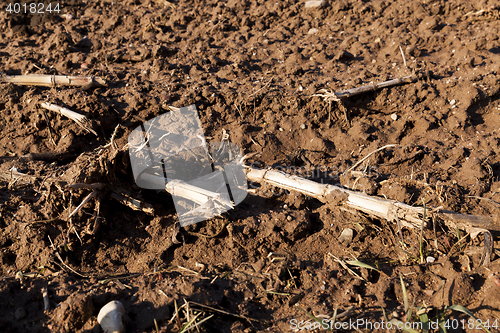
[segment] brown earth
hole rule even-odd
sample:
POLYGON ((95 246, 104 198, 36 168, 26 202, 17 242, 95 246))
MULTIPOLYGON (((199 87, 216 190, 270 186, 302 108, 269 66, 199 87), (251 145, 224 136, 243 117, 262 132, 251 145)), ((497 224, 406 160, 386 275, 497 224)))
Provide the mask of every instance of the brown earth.
MULTIPOLYGON (((174 233, 177 218, 170 195, 136 187, 125 147, 129 133, 143 122, 168 111, 168 107, 196 104, 208 141, 220 141, 224 128, 245 153, 260 152, 249 163, 303 172, 305 176, 320 182, 335 183, 416 206, 425 204, 467 214, 492 215, 500 214, 500 112, 500 8, 496 1, 330 1, 322 7, 307 9, 304 1, 229 1, 201 0, 169 3, 163 0, 124 0, 60 0, 61 13, 17 14, 7 12, 5 1, 0 12, 0 70, 8 75, 23 74, 96 75, 106 80, 108 86, 85 90, 71 87, 50 88, 1 84, 0 111, 0 170, 3 174, 12 168, 35 177, 29 181, 0 181, 0 332, 100 332, 96 317, 100 308, 110 300, 120 300, 125 305, 127 332, 178 332, 178 322, 187 323, 185 311, 174 317, 175 307, 190 301, 191 317, 196 310, 200 319, 215 315, 197 327, 204 332, 292 332, 291 320, 311 320, 303 310, 323 320, 351 308, 339 321, 363 319, 374 323, 387 317, 405 319, 400 275, 404 280, 410 304, 433 307, 429 314, 434 320, 449 305, 462 304, 483 321, 500 321, 499 243, 494 233, 494 250, 489 265, 479 266, 483 240, 440 225, 424 230, 424 255, 437 259, 433 264, 420 264, 419 230, 399 229, 396 225, 320 203, 305 196, 264 187, 228 213, 174 233), (413 74, 420 78, 416 83, 383 89, 329 104, 314 94, 323 89, 338 91, 413 74), (90 118, 99 137, 87 132, 68 119, 38 106, 39 100, 59 104, 90 118), (66 184, 103 182, 107 185, 72 218, 67 216, 92 190, 67 188, 66 184), (154 206, 154 215, 130 209, 112 198, 117 190, 154 206), (355 169, 364 172, 359 179, 341 174, 367 154, 387 144, 399 145, 376 153, 355 169), (350 266, 363 280, 352 275, 330 255, 379 267, 379 272, 350 266), (53 151, 70 154, 62 158, 42 160, 10 157, 53 151), (52 309, 44 313, 41 288, 47 287, 52 309), (353 241, 338 241, 345 228, 354 229, 353 241), (222 310, 241 317, 211 311, 192 302, 222 310), (106 146, 117 126, 114 144, 106 146)), ((470 319, 452 310, 446 312, 446 319, 470 319)))

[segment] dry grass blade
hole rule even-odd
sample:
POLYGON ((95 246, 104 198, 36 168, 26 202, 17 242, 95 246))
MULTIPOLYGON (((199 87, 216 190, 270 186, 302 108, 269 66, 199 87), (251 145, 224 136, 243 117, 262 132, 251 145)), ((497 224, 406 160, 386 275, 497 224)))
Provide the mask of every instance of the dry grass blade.
POLYGON ((407 291, 406 292, 406 287, 403 280, 402 276, 400 274, 400 281, 403 295, 403 299, 404 303, 405 314, 408 314, 409 307, 407 291))
POLYGON ((87 117, 78 113, 68 109, 51 103, 41 102, 40 105, 45 108, 52 111, 57 112, 63 115, 76 122, 78 126, 82 128, 86 131, 91 133, 97 136, 97 134, 92 128, 91 122, 89 121, 87 117))
POLYGON ((366 281, 365 279, 360 276, 352 270, 347 266, 346 262, 340 259, 334 255, 330 253, 327 254, 334 258, 335 262, 336 261, 345 269, 352 275, 364 281, 366 281))
POLYGON ((189 303, 193 305, 217 312, 227 315, 232 316, 246 320, 249 322, 251 321, 260 322, 260 320, 251 318, 245 316, 232 313, 205 305, 191 301, 189 303))
POLYGON ((88 278, 91 276, 87 276, 80 273, 73 269, 68 265, 65 263, 64 262, 62 258, 58 252, 55 252, 56 257, 57 257, 61 264, 61 265, 56 262, 57 261, 50 260, 54 263, 55 263, 61 267, 69 270, 75 274, 83 278, 88 278))
POLYGON ((298 308, 302 311, 310 318, 318 324, 319 324, 319 327, 325 328, 330 332, 332 331, 330 327, 327 325, 326 327, 322 326, 326 323, 323 320, 316 316, 310 313, 301 307, 299 306, 296 307, 298 308))
POLYGON ((199 313, 188 322, 182 329, 179 333, 187 332, 192 329, 197 327, 206 321, 210 319, 214 316, 213 314, 205 318, 204 318, 195 324, 193 326, 193 324, 196 320, 201 314, 202 313, 199 313))
POLYGON ((389 144, 382 147, 381 147, 370 153, 366 156, 360 160, 347 170, 345 173, 347 173, 352 170, 354 169, 364 161, 369 158, 369 157, 375 153, 385 149, 398 146, 397 144, 389 144))
POLYGON ((374 270, 380 273, 385 274, 385 273, 372 266, 365 263, 361 262, 358 260, 353 260, 349 261, 344 261, 348 264, 352 266, 356 266, 362 268, 371 269, 369 270, 374 270))
POLYGON ((119 276, 111 277, 98 281, 101 284, 105 284, 111 281, 117 281, 121 279, 128 279, 137 277, 143 275, 142 273, 134 273, 134 274, 122 276, 119 276))
POLYGON ((101 86, 105 86, 106 84, 104 80, 98 77, 90 76, 76 76, 54 75, 31 74, 29 75, 17 75, 9 76, 5 75, 0 77, 0 81, 7 83, 11 83, 21 85, 26 85, 45 86, 54 87, 58 85, 80 86, 84 89, 101 86))

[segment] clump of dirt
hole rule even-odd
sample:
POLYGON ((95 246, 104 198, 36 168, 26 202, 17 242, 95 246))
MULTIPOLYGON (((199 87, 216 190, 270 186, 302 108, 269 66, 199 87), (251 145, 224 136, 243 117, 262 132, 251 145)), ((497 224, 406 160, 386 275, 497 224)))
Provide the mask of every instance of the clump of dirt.
MULTIPOLYGON (((287 331, 311 319, 305 312, 329 320, 337 309, 338 320, 360 319, 375 322, 385 319, 381 306, 391 318, 405 318, 401 276, 411 304, 428 306, 430 317, 437 318, 448 305, 464 305, 484 322, 500 320, 498 241, 493 231, 493 251, 486 266, 481 266, 484 237, 437 223, 421 231, 389 223, 273 187, 248 184, 255 194, 221 216, 179 230, 173 201, 166 192, 141 189, 135 185, 126 144, 131 130, 173 108, 196 104, 207 141, 222 141, 223 129, 244 153, 260 153, 247 162, 253 166, 270 167, 323 183, 339 183, 351 189, 405 203, 500 219, 499 102, 500 73, 499 8, 493 1, 330 1, 309 9, 303 1, 229 1, 201 0, 182 2, 125 0, 119 1, 59 1, 60 12, 33 13, 0 11, 0 71, 5 75, 40 74, 99 76, 108 85, 94 88, 21 86, 1 82, 0 117, 0 258, 1 286, 0 323, 6 331, 100 332, 96 313, 113 298, 125 304, 127 332, 177 331, 197 310, 201 319, 214 315, 199 326, 202 332, 228 332, 287 331), (320 90, 339 91, 416 74, 417 82, 376 90, 331 103, 316 95, 320 90), (98 136, 85 131, 69 119, 38 107, 41 100, 57 104, 88 116, 98 136), (63 159, 37 160, 17 157, 42 152, 70 153, 63 159), (51 309, 44 312, 41 288, 48 288, 51 309), (139 199, 147 210, 135 210, 123 198, 139 199), (338 240, 345 228, 353 229, 352 241, 338 240), (352 166, 370 153, 388 144, 395 145, 376 152, 351 171, 352 166), (374 268, 343 264, 353 258, 374 268), (74 183, 98 184, 96 188, 67 187, 74 183), (73 215, 70 215, 85 198, 91 198, 73 215), (15 171, 28 175, 15 181, 15 171)), ((458 313, 447 312, 446 318, 467 319, 458 313)))

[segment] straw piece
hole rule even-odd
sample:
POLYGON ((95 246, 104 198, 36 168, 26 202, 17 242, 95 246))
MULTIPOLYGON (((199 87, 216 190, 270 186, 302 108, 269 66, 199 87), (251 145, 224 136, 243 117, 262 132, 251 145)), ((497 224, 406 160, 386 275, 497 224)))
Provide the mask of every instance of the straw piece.
POLYGON ((330 92, 324 89, 320 90, 318 94, 314 94, 313 96, 323 97, 327 101, 338 101, 343 98, 347 98, 364 93, 378 90, 384 88, 403 84, 416 82, 418 78, 416 75, 407 76, 391 80, 379 83, 374 83, 364 86, 354 88, 338 92, 330 92))
POLYGON ((51 103, 41 102, 40 105, 45 108, 52 111, 57 112, 69 118, 77 123, 77 125, 84 129, 86 131, 98 136, 96 132, 92 129, 92 125, 86 116, 82 115, 78 113, 68 109, 51 103))
POLYGON ((147 214, 150 215, 154 215, 154 209, 152 205, 147 203, 142 202, 127 195, 123 193, 112 192, 111 197, 119 202, 124 205, 134 210, 138 211, 142 211, 147 214))
MULTIPOLYGON (((376 217, 385 219, 389 221, 395 221, 399 220, 405 226, 413 228, 420 228, 423 222, 424 207, 414 207, 395 200, 389 200, 345 189, 341 187, 327 184, 322 184, 278 171, 270 170, 264 170, 250 167, 246 167, 247 179, 253 182, 261 183, 265 182, 278 187, 289 190, 296 191, 315 198, 322 202, 329 203, 342 204, 346 206, 376 217)), ((432 211, 427 210, 427 214, 442 221, 449 227, 453 229, 457 227, 468 232, 481 229, 500 231, 500 221, 489 216, 482 216, 462 214, 449 211, 436 209, 432 211)))
POLYGON ((58 85, 80 86, 84 89, 88 89, 94 87, 106 86, 106 82, 102 78, 91 76, 76 76, 54 75, 32 74, 28 75, 15 75, 9 76, 5 75, 0 78, 0 82, 11 83, 21 85, 26 85, 45 86, 54 87, 58 85))
MULTIPOLYGON (((218 193, 206 190, 202 188, 191 185, 179 180, 170 180, 165 186, 166 191, 173 195, 181 197, 189 200, 201 205, 207 204, 207 202, 214 202, 223 207, 229 208, 233 208, 233 204, 218 193)), ((165 178, 149 174, 141 174, 141 180, 144 180, 152 184, 165 184, 165 178)))

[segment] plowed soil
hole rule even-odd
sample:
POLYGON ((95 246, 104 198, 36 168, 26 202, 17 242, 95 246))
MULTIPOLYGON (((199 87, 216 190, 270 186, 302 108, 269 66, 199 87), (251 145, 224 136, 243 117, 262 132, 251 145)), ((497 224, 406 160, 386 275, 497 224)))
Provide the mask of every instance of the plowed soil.
POLYGON ((248 184, 254 191, 240 204, 224 215, 178 230, 176 210, 167 192, 144 190, 135 185, 126 145, 130 132, 144 122, 177 107, 196 104, 207 141, 221 141, 224 129, 245 154, 258 152, 247 164, 283 170, 320 182, 334 184, 409 204, 483 216, 500 215, 500 39, 500 8, 496 1, 434 0, 404 1, 326 1, 320 7, 307 8, 304 1, 216 0, 175 1, 151 0, 60 0, 60 13, 15 13, 6 11, 8 2, 2 2, 0 14, 0 70, 6 75, 36 74, 91 75, 105 79, 106 86, 85 89, 65 86, 45 87, 0 83, 0 275, 0 332, 100 332, 96 314, 110 300, 120 300, 125 307, 127 332, 176 332, 198 313, 199 332, 283 332, 312 328, 312 316, 325 321, 337 316, 337 322, 364 320, 375 324, 393 318, 415 322, 418 317, 406 314, 401 277, 411 306, 425 307, 433 321, 440 316, 459 326, 456 332, 484 331, 468 324, 469 316, 445 307, 461 304, 497 332, 500 324, 499 234, 493 233, 493 252, 487 265, 480 265, 484 238, 438 224, 421 230, 409 229, 277 188, 248 184), (413 74, 417 82, 386 88, 331 102, 317 95, 377 83, 413 74), (68 118, 38 106, 44 100, 88 116, 97 135, 87 132, 68 118), (153 206, 154 212, 134 210, 115 199, 119 192, 153 206), (73 217, 69 215, 94 190, 67 187, 74 183, 105 184, 73 217), (342 265, 340 261, 358 260, 378 270, 342 265), (368 154, 388 144, 396 144, 370 156, 353 170, 346 171, 368 154), (51 308, 45 312, 41 288, 47 288, 51 308), (353 239, 338 238, 348 228, 353 231, 353 239), (11 170, 30 175, 14 181, 11 170), (50 152, 54 154, 20 156, 50 152))

